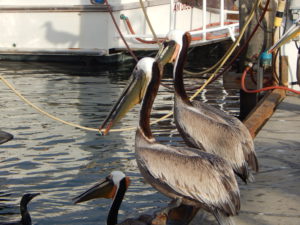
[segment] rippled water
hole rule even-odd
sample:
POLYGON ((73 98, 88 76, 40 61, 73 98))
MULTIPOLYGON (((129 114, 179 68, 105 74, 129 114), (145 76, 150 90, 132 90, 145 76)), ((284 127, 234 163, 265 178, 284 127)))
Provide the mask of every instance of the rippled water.
MULTIPOLYGON (((132 182, 121 207, 119 220, 142 213, 150 213, 165 205, 168 199, 157 192, 148 185, 144 183, 136 166, 134 155, 134 141, 135 131, 116 132, 104 137, 99 136, 94 132, 86 131, 71 127, 50 119, 38 113, 23 102, 5 86, 1 82, 0 87, 0 128, 13 134, 15 138, 11 141, 0 146, 0 221, 19 220, 19 202, 22 195, 29 192, 41 192, 40 196, 36 197, 29 205, 34 224, 44 225, 95 224, 105 224, 107 213, 111 200, 101 199, 78 205, 73 205, 71 199, 114 170, 121 170, 131 177, 132 182)), ((127 81, 133 65, 111 67, 107 66, 93 68, 79 65, 74 65, 35 63, 0 62, 0 73, 7 79, 26 97, 46 111, 64 120, 85 126, 92 127, 98 127, 119 95, 127 81)), ((222 87, 220 80, 209 86, 199 97, 199 98, 224 110, 234 115, 238 115, 238 95, 234 92, 228 93, 222 87)), ((156 138, 161 142, 174 145, 183 144, 171 118, 152 126, 156 138)), ((158 118, 172 110, 173 93, 162 86, 154 105, 153 118, 158 118)), ((137 126, 138 105, 122 121, 119 127, 137 126)), ((185 81, 188 86, 193 85, 199 85, 205 81, 201 79, 189 78, 185 81)), ((164 83, 171 84, 171 78, 165 78, 164 83)))

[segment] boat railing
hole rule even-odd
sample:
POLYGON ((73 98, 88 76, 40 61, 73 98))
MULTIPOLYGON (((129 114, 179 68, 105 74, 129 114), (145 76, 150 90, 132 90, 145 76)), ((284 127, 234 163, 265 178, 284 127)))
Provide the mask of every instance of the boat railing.
MULTIPOLYGON (((207 8, 207 0, 203 0, 202 6, 201 11, 202 9, 202 28, 195 30, 190 30, 192 37, 197 37, 201 36, 201 39, 194 38, 199 42, 207 42, 213 40, 207 37, 213 32, 215 33, 219 32, 223 32, 225 31, 229 34, 225 37, 230 37, 234 42, 235 37, 238 33, 239 25, 239 20, 228 20, 228 15, 238 15, 239 13, 238 11, 225 9, 225 3, 224 5, 225 0, 220 0, 220 8, 215 8, 212 10, 216 13, 219 13, 219 21, 217 26, 212 27, 207 21, 208 11, 212 12, 211 8, 207 8)), ((176 29, 176 13, 174 9, 174 4, 178 1, 170 0, 170 22, 169 31, 176 29)), ((126 39, 138 38, 153 39, 153 34, 123 34, 126 39)), ((160 39, 165 38, 168 31, 166 33, 160 34, 155 35, 160 39)), ((216 39, 221 35, 215 35, 216 39)))

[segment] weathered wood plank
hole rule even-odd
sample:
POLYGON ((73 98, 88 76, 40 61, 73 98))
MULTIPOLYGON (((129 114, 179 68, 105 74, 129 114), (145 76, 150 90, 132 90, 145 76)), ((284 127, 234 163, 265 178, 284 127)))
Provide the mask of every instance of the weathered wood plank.
POLYGON ((251 111, 244 121, 243 121, 245 125, 249 130, 253 138, 254 138, 262 127, 272 115, 276 108, 279 103, 284 99, 286 95, 284 90, 275 89, 269 93, 264 96, 259 102, 255 108, 251 111))

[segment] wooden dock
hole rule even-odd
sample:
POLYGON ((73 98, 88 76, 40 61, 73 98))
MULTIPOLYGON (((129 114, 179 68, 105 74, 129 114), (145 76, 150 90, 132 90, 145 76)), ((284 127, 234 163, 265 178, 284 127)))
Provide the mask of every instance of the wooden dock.
POLYGON ((288 95, 278 106, 276 110, 270 119, 266 123, 255 138, 255 144, 260 166, 260 172, 255 177, 256 181, 248 185, 240 184, 242 204, 240 216, 236 218, 237 224, 244 225, 256 224, 257 225, 295 225, 300 224, 300 97, 288 95))
MULTIPOLYGON (((255 175, 255 182, 246 185, 239 181, 241 193, 241 210, 239 215, 234 218, 237 225, 296 225, 300 224, 300 96, 288 95, 278 104, 276 110, 260 130, 255 138, 255 145, 260 167, 260 172, 255 175)), ((269 105, 271 112, 275 107, 273 103, 278 101, 278 97, 275 92, 264 101, 259 108, 255 109, 253 115, 247 119, 253 121, 259 112, 266 109, 266 104, 269 105)), ((216 225, 217 223, 211 215, 207 215, 202 224, 216 225)), ((199 224, 199 219, 201 220, 199 213, 191 224, 199 224)))

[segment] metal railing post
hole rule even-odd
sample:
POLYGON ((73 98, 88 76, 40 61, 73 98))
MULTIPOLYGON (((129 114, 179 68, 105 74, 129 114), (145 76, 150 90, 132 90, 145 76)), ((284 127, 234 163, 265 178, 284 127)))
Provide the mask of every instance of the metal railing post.
POLYGON ((220 0, 220 26, 223 27, 224 25, 225 15, 224 0, 220 0))
POLYGON ((203 13, 202 17, 203 27, 203 41, 207 40, 206 39, 206 33, 207 17, 207 4, 206 0, 203 0, 203 13))
POLYGON ((170 26, 169 30, 173 30, 175 26, 175 13, 174 6, 175 8, 174 1, 175 0, 170 0, 170 26))

